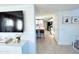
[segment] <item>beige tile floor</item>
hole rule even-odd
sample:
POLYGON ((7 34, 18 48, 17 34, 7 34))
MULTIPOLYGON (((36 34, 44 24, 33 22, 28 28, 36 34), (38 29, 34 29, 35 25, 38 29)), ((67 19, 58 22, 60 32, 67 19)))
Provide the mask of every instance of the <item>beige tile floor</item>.
POLYGON ((78 52, 77 52, 73 49, 71 45, 57 45, 56 41, 55 40, 53 35, 52 35, 47 31, 45 31, 45 39, 43 38, 38 38, 37 41, 37 53, 40 54, 78 54, 78 52))

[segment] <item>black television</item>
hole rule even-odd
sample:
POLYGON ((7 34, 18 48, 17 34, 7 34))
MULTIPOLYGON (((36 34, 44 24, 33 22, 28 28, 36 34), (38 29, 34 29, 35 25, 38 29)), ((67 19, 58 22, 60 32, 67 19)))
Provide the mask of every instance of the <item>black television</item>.
POLYGON ((24 14, 23 16, 23 11, 9 11, 5 12, 0 12, 0 32, 23 32, 24 30, 24 16, 23 18, 24 14))

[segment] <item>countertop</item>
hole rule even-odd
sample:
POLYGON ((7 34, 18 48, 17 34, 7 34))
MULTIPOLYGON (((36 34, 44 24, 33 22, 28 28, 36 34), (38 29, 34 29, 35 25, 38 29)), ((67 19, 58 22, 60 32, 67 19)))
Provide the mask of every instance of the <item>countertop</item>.
POLYGON ((22 40, 18 43, 10 43, 6 44, 4 43, 0 43, 0 46, 22 46, 27 42, 24 40, 22 40))

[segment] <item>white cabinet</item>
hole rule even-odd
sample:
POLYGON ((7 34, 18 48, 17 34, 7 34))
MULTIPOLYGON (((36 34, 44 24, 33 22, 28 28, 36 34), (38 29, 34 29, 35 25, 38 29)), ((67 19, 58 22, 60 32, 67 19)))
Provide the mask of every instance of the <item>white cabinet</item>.
POLYGON ((18 44, 0 44, 0 54, 17 54, 28 53, 28 43, 26 41, 22 41, 18 44))
POLYGON ((0 53, 7 53, 7 54, 11 53, 15 54, 18 53, 23 53, 21 51, 21 47, 17 46, 8 46, 4 45, 6 46, 0 46, 0 53))

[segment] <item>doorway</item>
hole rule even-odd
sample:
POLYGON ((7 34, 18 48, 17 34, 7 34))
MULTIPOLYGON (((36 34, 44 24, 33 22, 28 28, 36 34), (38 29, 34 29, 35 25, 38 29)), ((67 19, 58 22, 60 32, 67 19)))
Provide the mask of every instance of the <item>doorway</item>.
POLYGON ((37 41, 36 39, 37 47, 37 53, 53 53, 51 51, 53 48, 54 47, 57 45, 55 38, 55 32, 53 30, 53 23, 52 18, 47 20, 43 19, 36 19, 36 33, 37 41))

